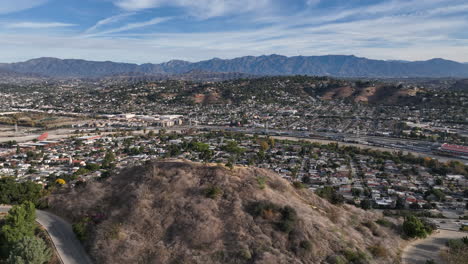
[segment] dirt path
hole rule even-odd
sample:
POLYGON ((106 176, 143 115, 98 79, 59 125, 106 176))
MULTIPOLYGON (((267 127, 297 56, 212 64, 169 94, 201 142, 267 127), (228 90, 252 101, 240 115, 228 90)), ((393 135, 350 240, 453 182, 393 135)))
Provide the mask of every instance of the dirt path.
POLYGON ((415 241, 409 244, 404 250, 402 256, 402 264, 425 264, 426 260, 434 259, 436 263, 440 264, 444 264, 440 258, 439 253, 441 249, 445 247, 445 243, 450 239, 458 239, 463 237, 468 236, 468 233, 461 232, 455 231, 443 230, 437 231, 439 232, 432 235, 425 239, 415 241))

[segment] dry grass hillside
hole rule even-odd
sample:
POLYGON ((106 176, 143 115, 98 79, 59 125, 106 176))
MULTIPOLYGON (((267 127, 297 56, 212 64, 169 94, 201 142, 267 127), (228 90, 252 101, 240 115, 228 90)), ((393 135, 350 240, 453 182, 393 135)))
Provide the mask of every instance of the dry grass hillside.
POLYGON ((349 98, 351 100, 355 102, 365 102, 377 104, 395 104, 406 103, 411 102, 417 100, 416 96, 415 90, 407 89, 401 89, 397 87, 391 86, 379 85, 381 86, 369 87, 355 87, 345 86, 336 88, 332 88, 322 91, 322 99, 326 100, 341 99, 349 98))
POLYGON ((398 263, 398 249, 402 242, 393 229, 375 224, 380 216, 346 205, 336 207, 305 189, 298 190, 273 172, 264 169, 236 167, 230 170, 221 165, 208 165, 176 160, 167 160, 129 169, 103 182, 95 183, 70 191, 54 195, 49 202, 52 210, 74 221, 80 221, 86 215, 99 219, 88 225, 90 233, 84 241, 96 263, 262 263, 266 264, 285 263, 398 263))

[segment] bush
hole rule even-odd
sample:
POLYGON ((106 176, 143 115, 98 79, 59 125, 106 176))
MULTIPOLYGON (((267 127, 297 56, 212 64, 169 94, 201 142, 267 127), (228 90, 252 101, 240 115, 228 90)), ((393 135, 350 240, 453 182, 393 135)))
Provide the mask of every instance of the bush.
POLYGON ((239 254, 241 258, 245 260, 248 260, 252 259, 252 252, 251 254, 250 250, 246 249, 244 249, 240 251, 239 254))
POLYGON ((370 200, 369 199, 365 199, 361 201, 360 205, 362 209, 367 210, 371 209, 372 208, 372 204, 370 200))
POLYGON ((384 258, 388 256, 388 249, 383 246, 379 244, 380 245, 375 245, 368 248, 368 249, 375 258, 384 258))
POLYGON ((305 185, 303 183, 296 181, 295 182, 294 180, 293 185, 296 189, 301 189, 305 188, 305 185))
POLYGON ((221 196, 223 192, 222 191, 220 187, 216 186, 211 186, 205 190, 205 195, 207 198, 216 199, 220 196, 221 196))
POLYGON ((281 207, 273 203, 266 201, 259 201, 261 202, 257 202, 253 203, 250 209, 250 213, 255 216, 260 216, 264 218, 265 218, 265 212, 279 212, 280 208, 281 207))
POLYGON ((380 225, 386 227, 390 228, 391 227, 393 226, 393 223, 388 220, 384 218, 382 218, 375 221, 375 222, 380 225))
POLYGON ((326 186, 322 188, 317 190, 316 193, 316 194, 332 203, 333 204, 341 204, 344 202, 344 198, 341 194, 337 193, 337 192, 334 188, 329 186, 326 186))
POLYGON ((447 249, 441 252, 441 256, 444 261, 444 263, 459 264, 467 264, 466 260, 468 259, 468 237, 463 237, 465 238, 459 239, 449 240, 447 243, 447 249))
POLYGON ((291 232, 295 228, 297 221, 297 214, 294 208, 285 205, 282 209, 281 206, 275 204, 267 201, 254 202, 250 207, 249 212, 254 216, 261 217, 264 219, 271 221, 276 224, 277 228, 281 231, 287 233, 291 232))
POLYGON ((369 263, 368 260, 368 256, 363 252, 359 251, 359 250, 355 252, 350 250, 346 250, 344 253, 345 258, 347 259, 349 263, 358 264, 365 264, 369 263))
POLYGON ((256 179, 260 189, 265 189, 266 185, 266 178, 264 177, 257 177, 256 179))
POLYGON ((381 233, 376 224, 370 221, 366 222, 364 222, 363 225, 367 227, 372 233, 375 236, 381 236, 381 233))
POLYGON ((87 239, 88 231, 88 227, 90 220, 89 218, 85 217, 80 221, 76 223, 75 222, 72 226, 73 231, 78 239, 79 240, 82 242, 83 242, 87 239))
POLYGON ((454 250, 458 250, 462 249, 466 247, 468 247, 468 237, 464 237, 463 239, 454 239, 447 241, 446 246, 447 244, 447 247, 454 250))
POLYGON ((424 238, 433 230, 428 230, 424 223, 418 218, 414 216, 407 216, 402 226, 404 234, 408 237, 413 238, 417 237, 418 238, 424 238))
POLYGON ((312 243, 308 240, 304 240, 302 241, 301 241, 299 246, 303 249, 307 251, 310 251, 312 248, 312 243))
POLYGON ((292 221, 284 220, 277 223, 277 225, 278 229, 283 232, 287 233, 291 232, 294 228, 295 227, 295 223, 292 221))

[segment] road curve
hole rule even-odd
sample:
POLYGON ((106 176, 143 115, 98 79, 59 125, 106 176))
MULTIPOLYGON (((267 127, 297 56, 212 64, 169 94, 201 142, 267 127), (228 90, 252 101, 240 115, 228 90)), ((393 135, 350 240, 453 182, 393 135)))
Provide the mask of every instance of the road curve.
POLYGON ((410 244, 403 250, 402 259, 402 264, 425 264, 427 260, 433 259, 437 263, 443 263, 440 258, 439 254, 441 249, 445 248, 445 243, 450 239, 458 239, 468 235, 467 233, 449 230, 438 230, 440 231, 424 239, 414 241, 410 244))
MULTIPOLYGON (((78 240, 75 235, 70 224, 61 218, 46 211, 36 210, 36 221, 46 229, 50 236, 56 248, 60 258, 64 264, 92 264, 91 260, 78 240)), ((0 212, 8 212, 9 207, 4 206, 0 207, 0 212)))

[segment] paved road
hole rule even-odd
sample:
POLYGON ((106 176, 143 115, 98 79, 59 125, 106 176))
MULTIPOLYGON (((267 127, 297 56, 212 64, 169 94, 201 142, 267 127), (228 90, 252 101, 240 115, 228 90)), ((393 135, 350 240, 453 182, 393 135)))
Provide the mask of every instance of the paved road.
MULTIPOLYGON (((427 218, 428 221, 435 223, 438 227, 438 229, 441 229, 451 231, 459 231, 461 226, 462 226, 462 223, 468 223, 468 221, 466 220, 453 219, 443 218, 427 218)), ((466 234, 467 237, 468 235, 468 233, 464 233, 466 234)))
MULTIPOLYGON (((72 230, 71 225, 64 220, 57 216, 45 211, 36 210, 36 221, 44 227, 48 232, 56 248, 60 258, 64 264, 92 264, 92 262, 79 241, 76 238, 72 230)), ((0 212, 6 212, 10 209, 7 207, 0 207, 0 212)))
POLYGON ((413 242, 405 248, 403 252, 402 257, 403 264, 425 264, 426 261, 432 259, 437 263, 445 263, 440 260, 439 254, 441 249, 445 247, 446 241, 450 239, 458 239, 463 237, 468 236, 468 233, 446 230, 439 230, 439 232, 432 235, 425 239, 421 240, 417 240, 413 242))

